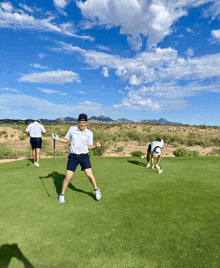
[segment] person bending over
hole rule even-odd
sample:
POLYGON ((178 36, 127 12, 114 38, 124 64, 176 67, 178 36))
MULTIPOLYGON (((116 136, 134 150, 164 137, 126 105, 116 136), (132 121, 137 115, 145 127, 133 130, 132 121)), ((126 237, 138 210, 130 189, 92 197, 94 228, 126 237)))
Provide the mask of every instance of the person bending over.
POLYGON ((159 165, 162 155, 162 149, 164 145, 164 141, 162 140, 160 141, 154 141, 150 143, 148 148, 147 155, 147 163, 146 168, 149 168, 151 166, 151 169, 154 169, 154 153, 157 157, 158 156, 156 167, 156 169, 159 169, 159 165), (151 165, 150 164, 151 161, 151 165))

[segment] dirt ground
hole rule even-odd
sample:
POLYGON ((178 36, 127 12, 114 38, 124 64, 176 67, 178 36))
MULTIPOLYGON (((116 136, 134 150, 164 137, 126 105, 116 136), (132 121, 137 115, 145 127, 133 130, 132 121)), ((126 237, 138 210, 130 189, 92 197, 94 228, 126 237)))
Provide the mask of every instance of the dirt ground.
MULTIPOLYGON (((29 139, 29 137, 20 130, 14 128, 8 127, 0 126, 0 131, 6 131, 8 135, 0 135, 0 146, 4 145, 12 148, 12 150, 19 151, 24 151, 28 150, 31 156, 31 149, 29 139), (22 136, 26 138, 23 140, 19 139, 22 136)), ((135 141, 131 141, 127 142, 115 142, 102 156, 109 157, 127 157, 131 156, 131 152, 136 151, 142 151, 146 156, 148 144, 140 144, 135 141), (118 152, 118 146, 123 146, 124 148, 122 152, 118 152)), ((184 135, 188 135, 191 133, 195 133, 203 134, 208 133, 214 136, 219 136, 219 129, 209 128, 205 129, 189 127, 174 126, 160 125, 152 125, 150 126, 146 125, 145 128, 151 127, 151 132, 159 131, 168 132, 183 132, 184 135)), ((163 150, 163 157, 174 157, 173 152, 177 149, 173 145, 165 143, 163 150)), ((200 155, 203 156, 208 154, 212 151, 213 147, 209 147, 205 148, 198 146, 192 146, 187 149, 199 151, 200 155)), ((63 151, 66 151, 66 146, 67 145, 56 141, 56 150, 63 151)), ((46 139, 53 152, 53 142, 52 138, 48 137, 43 137, 43 143, 46 139)), ((0 163, 24 159, 28 157, 21 157, 18 159, 0 159, 0 163)), ((130 124, 123 124, 124 128, 128 131, 135 128, 130 124)), ((140 125, 136 124, 135 130, 139 131, 143 131, 143 126, 141 123, 140 125)), ((115 126, 111 128, 111 132, 115 132, 120 129, 120 126, 115 126)), ((41 158, 45 158, 47 156, 43 153, 41 153, 41 158)), ((69 153, 65 152, 63 156, 67 156, 69 153)))

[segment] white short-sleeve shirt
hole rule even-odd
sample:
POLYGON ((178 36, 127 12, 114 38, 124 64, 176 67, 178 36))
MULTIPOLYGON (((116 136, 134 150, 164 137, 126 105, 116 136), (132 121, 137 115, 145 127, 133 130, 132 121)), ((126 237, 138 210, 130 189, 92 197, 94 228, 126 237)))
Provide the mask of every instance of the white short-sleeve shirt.
POLYGON ((34 123, 29 124, 26 130, 28 132, 30 132, 30 137, 33 138, 42 138, 42 132, 45 133, 43 132, 47 132, 46 131, 42 124, 41 124, 37 122, 32 122, 34 123))
POLYGON ((162 140, 160 141, 154 141, 150 143, 151 147, 151 155, 155 154, 154 153, 154 151, 155 147, 159 147, 158 146, 162 149, 164 144, 164 141, 162 140))
POLYGON ((70 127, 67 134, 66 133, 65 139, 71 140, 70 153, 77 154, 84 154, 88 153, 88 145, 93 145, 93 132, 87 129, 87 128, 83 131, 82 131, 77 127, 79 126, 73 126, 75 127, 70 127))

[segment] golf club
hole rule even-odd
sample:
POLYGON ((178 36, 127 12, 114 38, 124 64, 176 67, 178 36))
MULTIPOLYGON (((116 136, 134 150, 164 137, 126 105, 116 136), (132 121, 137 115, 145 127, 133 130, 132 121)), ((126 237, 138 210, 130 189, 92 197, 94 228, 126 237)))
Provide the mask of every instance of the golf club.
POLYGON ((143 159, 144 157, 145 156, 141 154, 141 158, 143 159))
POLYGON ((54 182, 55 172, 55 138, 54 141, 54 164, 53 177, 53 187, 55 190, 56 187, 54 182))

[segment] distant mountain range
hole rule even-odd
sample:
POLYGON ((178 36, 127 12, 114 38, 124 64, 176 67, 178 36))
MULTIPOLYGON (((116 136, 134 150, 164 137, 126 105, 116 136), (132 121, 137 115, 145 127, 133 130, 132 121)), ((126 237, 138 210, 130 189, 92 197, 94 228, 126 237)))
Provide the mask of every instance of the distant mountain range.
MULTIPOLYGON (((102 115, 98 117, 94 116, 90 117, 88 120, 89 123, 120 123, 124 122, 125 123, 134 122, 134 121, 123 118, 115 120, 112 119, 108 117, 102 115)), ((59 118, 54 120, 46 119, 40 119, 42 123, 77 123, 77 118, 68 117, 62 118, 61 117, 59 118)), ((168 125, 183 125, 183 124, 179 122, 175 122, 167 121, 166 119, 160 118, 159 120, 153 119, 154 120, 147 119, 141 120, 136 123, 151 123, 156 124, 158 123, 168 125)), ((31 119, 22 120, 8 119, 0 119, 0 123, 15 123, 17 122, 27 124, 36 120, 31 119)))

